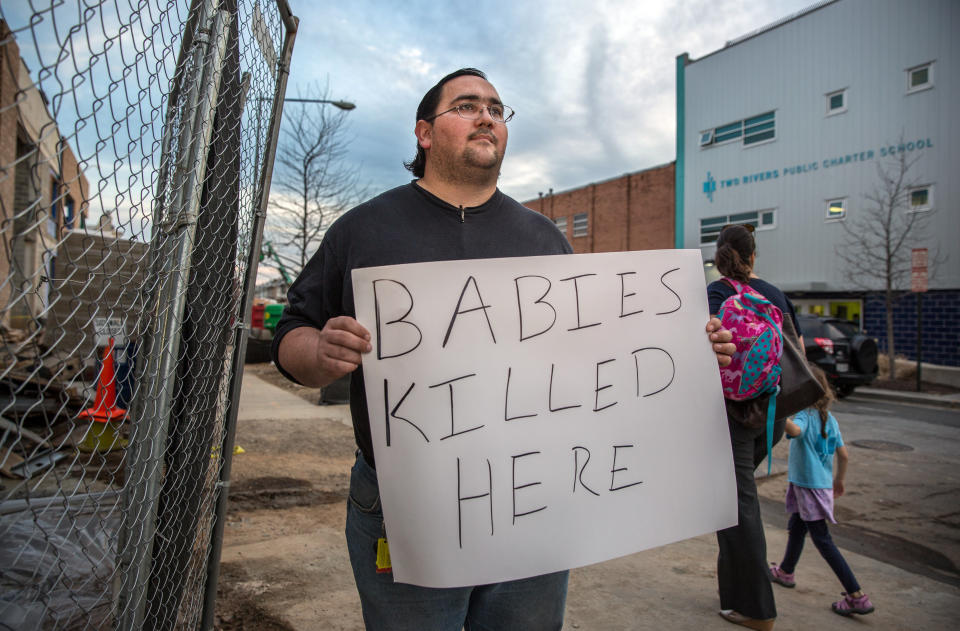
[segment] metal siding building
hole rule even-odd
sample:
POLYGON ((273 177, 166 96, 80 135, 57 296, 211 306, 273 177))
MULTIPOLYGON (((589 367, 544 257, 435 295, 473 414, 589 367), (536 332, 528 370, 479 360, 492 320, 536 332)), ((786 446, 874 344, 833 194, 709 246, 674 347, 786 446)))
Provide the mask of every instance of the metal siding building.
MULTIPOLYGON (((843 222, 852 222, 870 204, 865 196, 879 191, 878 163, 890 166, 900 150, 915 161, 908 174, 922 200, 926 186, 929 204, 926 237, 913 247, 938 248, 946 258, 929 286, 953 296, 947 303, 960 303, 960 37, 960 3, 956 0, 837 0, 822 2, 766 28, 733 41, 720 50, 694 61, 681 54, 677 60, 677 247, 702 248, 705 261, 714 258, 711 228, 744 221, 738 214, 759 211, 757 273, 786 290, 807 312, 817 303, 853 301, 859 305, 847 317, 856 316, 869 298, 847 278, 837 251, 847 239, 843 222), (844 218, 827 216, 831 201, 843 203, 844 218), (910 78, 920 86, 909 89, 910 78)), ((952 339, 953 365, 960 354, 960 344, 952 339)), ((879 279, 869 289, 882 289, 879 279)))

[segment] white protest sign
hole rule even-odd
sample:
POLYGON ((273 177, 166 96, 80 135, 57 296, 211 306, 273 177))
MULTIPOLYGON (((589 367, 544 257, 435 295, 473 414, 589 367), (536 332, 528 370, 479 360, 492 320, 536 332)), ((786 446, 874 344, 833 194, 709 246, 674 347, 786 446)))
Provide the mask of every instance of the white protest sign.
POLYGON ((709 317, 701 258, 698 249, 439 262, 355 269, 352 276, 357 319, 371 332, 373 349, 362 361, 378 477, 395 581, 435 587, 483 584, 526 577, 594 563, 735 525, 737 505, 732 458, 717 363, 704 328, 709 317))

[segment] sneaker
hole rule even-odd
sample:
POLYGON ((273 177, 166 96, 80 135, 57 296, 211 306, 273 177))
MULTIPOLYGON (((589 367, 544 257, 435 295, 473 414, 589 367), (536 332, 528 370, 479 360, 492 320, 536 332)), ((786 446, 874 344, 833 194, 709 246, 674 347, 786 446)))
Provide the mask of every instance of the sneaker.
POLYGON ((750 618, 734 610, 719 610, 720 616, 731 623, 739 625, 758 631, 773 631, 774 628, 775 618, 765 619, 756 619, 750 618))
POLYGON ((772 564, 769 570, 770 577, 772 581, 788 588, 792 588, 796 586, 795 579, 795 574, 791 573, 787 573, 781 569, 779 565, 775 564, 772 564))
POLYGON ((867 595, 863 594, 859 597, 854 598, 844 592, 843 599, 832 604, 832 610, 836 613, 843 616, 849 616, 853 614, 859 614, 863 615, 868 614, 874 611, 874 606, 867 595))

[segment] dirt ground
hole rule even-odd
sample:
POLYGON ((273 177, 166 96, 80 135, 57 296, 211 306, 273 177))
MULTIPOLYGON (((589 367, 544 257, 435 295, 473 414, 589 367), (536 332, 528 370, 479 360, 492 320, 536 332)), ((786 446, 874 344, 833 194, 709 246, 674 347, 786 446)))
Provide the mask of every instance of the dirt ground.
MULTIPOLYGON (((291 631, 292 626, 268 612, 285 610, 276 604, 278 598, 290 604, 308 601, 325 588, 335 587, 344 597, 324 599, 328 604, 342 602, 344 629, 362 629, 352 576, 347 570, 342 577, 319 577, 305 550, 317 551, 310 541, 342 532, 349 484, 349 472, 354 460, 354 436, 351 428, 339 420, 319 418, 309 423, 267 419, 239 424, 236 443, 246 452, 234 458, 218 593, 216 629, 224 631, 291 631), (304 556, 303 564, 291 565, 287 559, 304 556), (255 564, 245 561, 252 556, 256 557, 255 564)), ((288 381, 270 364, 246 365, 246 371, 314 403, 319 400, 320 389, 307 388, 288 381)), ((350 567, 345 547, 329 546, 339 549, 344 558, 342 567, 350 567)), ((325 407, 317 406, 317 417, 323 416, 325 407)))
MULTIPOLYGON (((881 353, 878 357, 879 374, 876 380, 872 383, 870 387, 908 392, 917 392, 916 373, 916 362, 897 356, 896 363, 897 378, 889 379, 889 365, 888 356, 881 353)), ((957 394, 960 389, 951 386, 922 381, 921 386, 921 391, 930 394, 957 394)))

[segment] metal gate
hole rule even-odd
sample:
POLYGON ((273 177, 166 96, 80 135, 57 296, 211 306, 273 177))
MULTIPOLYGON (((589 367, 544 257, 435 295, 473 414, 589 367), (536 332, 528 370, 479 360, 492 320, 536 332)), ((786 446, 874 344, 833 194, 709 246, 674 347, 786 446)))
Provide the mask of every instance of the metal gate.
POLYGON ((52 0, 45 7, 35 1, 0 4, 0 441, 0 627, 16 629, 211 629, 225 502, 249 315, 282 103, 297 24, 284 0, 52 0))

